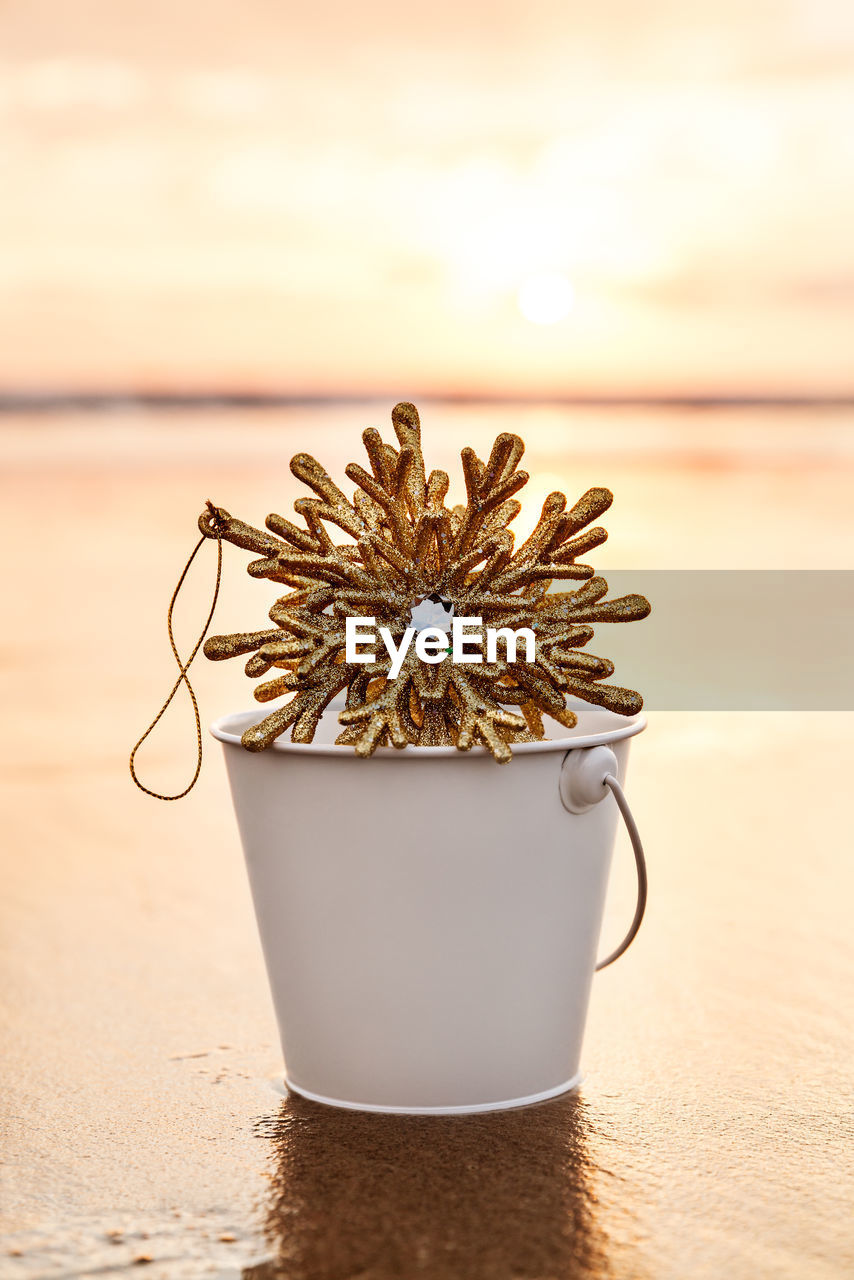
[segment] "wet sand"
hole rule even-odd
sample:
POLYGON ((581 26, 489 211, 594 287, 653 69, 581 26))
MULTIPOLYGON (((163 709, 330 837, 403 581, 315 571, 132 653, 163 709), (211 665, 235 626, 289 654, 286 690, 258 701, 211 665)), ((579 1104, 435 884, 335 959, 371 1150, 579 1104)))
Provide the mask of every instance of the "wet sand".
MULTIPOLYGON (((631 953, 595 981, 580 1093, 513 1114, 448 1119, 360 1116, 277 1096, 269 1081, 283 1069, 222 762, 212 742, 197 789, 180 804, 158 805, 131 787, 126 755, 173 681, 164 627, 167 598, 195 539, 195 518, 207 497, 256 523, 299 496, 286 459, 309 446, 337 477, 360 453, 359 428, 385 420, 387 407, 236 415, 9 421, 0 427, 4 524, 3 755, 3 892, 0 896, 4 1277, 111 1276, 138 1262, 154 1280, 209 1275, 320 1280, 419 1276, 448 1280, 562 1277, 844 1277, 854 1270, 850 1152, 854 1129, 851 894, 854 884, 847 788, 854 759, 851 713, 658 713, 633 750, 628 787, 650 856, 649 916, 631 953)), ((853 567, 852 423, 840 415, 612 415, 541 409, 516 414, 539 499, 551 488, 608 483, 618 495, 597 567, 853 567)), ((456 472, 459 447, 510 425, 510 411, 442 408, 429 418, 428 461, 456 472)), ((191 712, 180 703, 139 765, 151 785, 183 785, 193 771, 191 712)), ((245 578, 243 555, 231 549, 216 630, 261 626, 274 589, 245 578)), ((200 663, 194 680, 205 719, 252 704, 242 667, 200 663)), ((214 570, 213 553, 199 564, 178 614, 179 645, 186 651, 203 616, 214 570)), ((632 907, 631 857, 621 837, 602 946, 619 937, 632 907)))

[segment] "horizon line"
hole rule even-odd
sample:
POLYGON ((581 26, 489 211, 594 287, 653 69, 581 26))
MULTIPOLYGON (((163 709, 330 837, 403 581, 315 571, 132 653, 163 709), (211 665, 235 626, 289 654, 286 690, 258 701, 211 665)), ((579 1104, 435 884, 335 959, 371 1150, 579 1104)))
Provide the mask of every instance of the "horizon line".
MULTIPOLYGON (((401 396, 389 391, 313 392, 246 391, 224 388, 182 392, 101 388, 88 390, 23 391, 0 391, 0 415, 17 413, 34 414, 64 411, 114 412, 123 409, 181 410, 258 409, 347 404, 397 403, 401 396)), ((622 394, 568 393, 542 394, 445 391, 416 392, 414 402, 504 406, 555 405, 571 407, 631 408, 648 407, 690 409, 737 408, 854 408, 854 392, 831 395, 763 393, 626 393, 622 394)))

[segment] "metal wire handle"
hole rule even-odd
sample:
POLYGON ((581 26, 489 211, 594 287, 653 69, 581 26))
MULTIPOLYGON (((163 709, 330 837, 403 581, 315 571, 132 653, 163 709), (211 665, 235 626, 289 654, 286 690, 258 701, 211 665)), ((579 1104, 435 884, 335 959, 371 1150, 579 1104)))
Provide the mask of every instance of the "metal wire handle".
POLYGON ((648 889, 648 880, 645 856, 639 832, 624 792, 616 777, 610 773, 605 775, 603 782, 611 790, 624 821, 631 841, 637 873, 638 889, 635 913, 627 934, 617 948, 595 966, 597 972, 607 967, 624 954, 635 938, 640 928, 646 908, 648 889))

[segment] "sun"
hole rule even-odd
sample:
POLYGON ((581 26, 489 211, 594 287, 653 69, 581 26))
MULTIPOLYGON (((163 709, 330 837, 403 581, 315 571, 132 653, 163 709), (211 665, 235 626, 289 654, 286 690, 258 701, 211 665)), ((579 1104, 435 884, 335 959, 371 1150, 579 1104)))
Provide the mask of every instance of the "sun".
POLYGON ((558 273, 538 273, 525 278, 519 290, 517 300, 520 313, 530 322, 541 325, 548 325, 556 323, 566 318, 574 307, 575 295, 571 282, 563 275, 558 273))

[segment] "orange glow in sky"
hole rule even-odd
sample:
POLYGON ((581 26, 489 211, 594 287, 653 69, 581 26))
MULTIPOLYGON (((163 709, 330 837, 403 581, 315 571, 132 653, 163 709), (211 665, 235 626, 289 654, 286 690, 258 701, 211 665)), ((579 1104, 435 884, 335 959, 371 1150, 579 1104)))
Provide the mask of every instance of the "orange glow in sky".
POLYGON ((835 0, 677 5, 663 2, 448 4, 410 12, 391 4, 263 7, 226 0, 176 6, 163 0, 9 0, 0 13, 0 391, 16 387, 234 388, 294 391, 585 393, 842 393, 854 390, 854 92, 854 9, 835 0))

